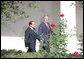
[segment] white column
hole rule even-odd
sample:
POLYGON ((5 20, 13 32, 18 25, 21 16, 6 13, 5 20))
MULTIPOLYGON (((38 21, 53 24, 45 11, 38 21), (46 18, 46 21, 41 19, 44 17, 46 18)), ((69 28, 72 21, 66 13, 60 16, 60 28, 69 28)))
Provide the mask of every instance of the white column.
MULTIPOLYGON (((74 29, 75 26, 76 28, 76 7, 74 6, 70 6, 73 2, 75 5, 75 1, 60 1, 60 14, 63 13, 64 14, 64 18, 66 18, 67 22, 67 29, 65 31, 71 34, 75 34, 77 32, 75 31, 71 31, 69 30, 74 29)), ((79 46, 76 44, 78 44, 77 37, 75 36, 70 36, 72 37, 68 37, 67 40, 68 40, 67 43, 68 43, 67 48, 68 52, 66 53, 74 53, 75 51, 79 52, 79 50, 77 50, 79 46)))

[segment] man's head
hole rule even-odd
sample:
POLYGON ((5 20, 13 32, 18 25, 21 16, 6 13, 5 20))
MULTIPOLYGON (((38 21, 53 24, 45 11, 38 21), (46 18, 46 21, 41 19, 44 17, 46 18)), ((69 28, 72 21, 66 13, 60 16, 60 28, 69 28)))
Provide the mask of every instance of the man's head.
POLYGON ((48 16, 44 16, 44 21, 47 22, 48 22, 48 16))
POLYGON ((30 27, 35 28, 35 22, 34 21, 30 21, 29 24, 30 27))

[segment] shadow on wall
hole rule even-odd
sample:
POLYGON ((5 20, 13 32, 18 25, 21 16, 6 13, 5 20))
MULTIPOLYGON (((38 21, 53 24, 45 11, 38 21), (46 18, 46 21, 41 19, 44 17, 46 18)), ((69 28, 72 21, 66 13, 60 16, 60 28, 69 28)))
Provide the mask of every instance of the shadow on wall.
MULTIPOLYGON (((58 20, 59 16, 58 18, 56 14, 58 14, 60 10, 54 8, 59 7, 60 9, 60 5, 56 0, 55 2, 49 1, 38 1, 40 2, 36 2, 39 4, 39 8, 37 9, 33 8, 29 8, 25 7, 24 9, 26 9, 24 11, 31 16, 29 18, 28 17, 26 21, 26 18, 24 19, 19 20, 16 22, 15 23, 9 22, 8 23, 4 28, 1 28, 1 49, 17 49, 24 50, 25 52, 24 40, 24 36, 26 28, 27 29, 29 21, 34 20, 36 24, 36 29, 38 32, 38 27, 39 25, 43 20, 42 16, 44 16, 44 14, 47 14, 47 12, 50 17, 49 18, 49 22, 52 22, 54 18, 56 22, 56 17, 58 20), (57 6, 55 5, 58 4, 57 6), (53 8, 51 7, 54 6, 53 8), (56 11, 57 10, 59 11, 56 11)), ((15 17, 14 15, 13 17, 15 17)))
POLYGON ((28 25, 28 21, 24 21, 26 20, 22 21, 18 21, 20 22, 17 21, 16 23, 11 23, 11 22, 6 25, 5 27, 1 28, 1 36, 6 36, 10 37, 8 36, 13 37, 23 37, 25 33, 26 28, 27 30, 28 25), (27 23, 27 24, 26 25, 26 23, 27 23))
MULTIPOLYGON (((15 23, 9 22, 8 23, 4 28, 1 28, 1 36, 10 36, 14 37, 12 36, 17 37, 23 37, 26 29, 27 29, 28 25, 28 22, 32 20, 34 20, 36 24, 36 30, 38 30, 38 28, 39 24, 43 21, 42 17, 46 14, 50 15, 49 16, 49 22, 52 22, 54 18, 54 22, 56 22, 57 23, 59 19, 59 16, 58 18, 59 15, 57 17, 57 13, 58 15, 60 11, 59 9, 60 7, 60 1, 53 1, 55 2, 51 1, 37 1, 37 3, 39 7, 40 8, 36 8, 26 7, 26 5, 24 6, 24 5, 20 7, 24 7, 24 8, 25 13, 30 15, 30 17, 28 18, 21 19, 23 18, 20 19, 16 22, 15 23), (46 5, 46 3, 47 3, 47 4, 46 5)), ((27 2, 25 2, 23 3, 27 4, 27 2)), ((14 15, 12 19, 15 17, 14 15)))

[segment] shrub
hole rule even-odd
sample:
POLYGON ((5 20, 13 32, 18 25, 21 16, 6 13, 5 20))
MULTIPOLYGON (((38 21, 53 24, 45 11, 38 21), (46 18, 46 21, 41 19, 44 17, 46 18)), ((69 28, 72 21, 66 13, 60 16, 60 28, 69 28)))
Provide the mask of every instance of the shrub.
MULTIPOLYGON (((1 58, 63 58, 64 56, 61 56, 59 54, 57 54, 57 52, 50 52, 49 54, 48 52, 29 52, 27 53, 19 50, 17 51, 12 49, 12 50, 5 50, 5 49, 1 50, 1 58), (18 53, 17 52, 18 52, 18 53), (16 54, 17 53, 17 54, 16 54)), ((83 58, 83 55, 74 56, 73 54, 67 54, 67 58, 83 58)))

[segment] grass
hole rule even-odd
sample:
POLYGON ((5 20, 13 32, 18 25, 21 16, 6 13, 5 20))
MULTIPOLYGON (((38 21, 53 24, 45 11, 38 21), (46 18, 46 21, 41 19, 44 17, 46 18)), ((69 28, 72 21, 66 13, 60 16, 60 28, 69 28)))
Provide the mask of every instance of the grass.
MULTIPOLYGON (((20 50, 16 51, 17 50, 7 50, 3 49, 2 51, 1 49, 1 58, 50 58, 52 57, 48 57, 54 53, 42 52, 29 52, 27 53, 20 50)), ((71 58, 83 58, 83 55, 75 56, 72 55, 74 54, 70 54, 66 57, 71 58)))

